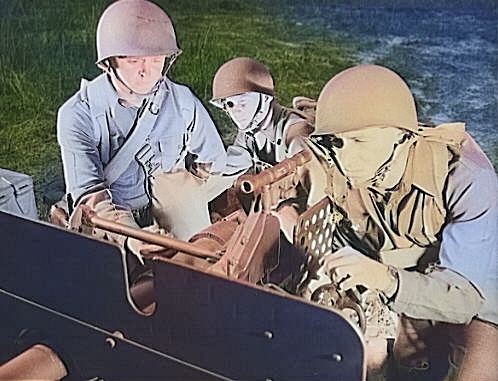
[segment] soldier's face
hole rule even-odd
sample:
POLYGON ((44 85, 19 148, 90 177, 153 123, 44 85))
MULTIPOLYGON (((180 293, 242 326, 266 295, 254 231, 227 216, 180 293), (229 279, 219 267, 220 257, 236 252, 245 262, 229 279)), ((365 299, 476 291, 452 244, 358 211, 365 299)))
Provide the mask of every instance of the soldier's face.
POLYGON ((341 148, 333 148, 335 153, 338 165, 353 187, 358 187, 373 184, 377 178, 379 169, 392 158, 395 145, 399 140, 403 133, 398 129, 393 127, 370 127, 362 130, 353 131, 337 134, 336 137, 342 140, 342 144, 341 148))
POLYGON ((144 94, 152 90, 154 86, 159 80, 161 78, 166 56, 163 55, 159 56, 141 56, 115 57, 115 69, 117 74, 124 83, 133 91, 140 94, 144 94))
POLYGON ((261 95, 255 91, 229 97, 223 100, 222 104, 225 111, 229 114, 231 118, 240 130, 244 131, 248 130, 257 112, 261 102, 261 95))

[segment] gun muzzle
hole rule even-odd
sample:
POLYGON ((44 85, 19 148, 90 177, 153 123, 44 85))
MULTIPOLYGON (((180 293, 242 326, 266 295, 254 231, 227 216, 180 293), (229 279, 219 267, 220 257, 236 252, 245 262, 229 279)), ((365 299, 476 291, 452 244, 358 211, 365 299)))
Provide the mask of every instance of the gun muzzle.
POLYGON ((311 160, 312 156, 311 152, 307 150, 303 150, 290 157, 285 159, 281 162, 270 168, 264 170, 258 174, 252 175, 244 175, 240 176, 236 183, 235 187, 239 188, 243 193, 250 194, 252 193, 259 194, 263 192, 265 188, 273 183, 278 181, 295 172, 297 168, 305 164, 311 160))
POLYGON ((56 353, 52 349, 45 345, 41 344, 36 344, 4 364, 0 365, 0 380, 41 380, 52 381, 60 380, 68 374, 65 365, 56 353))

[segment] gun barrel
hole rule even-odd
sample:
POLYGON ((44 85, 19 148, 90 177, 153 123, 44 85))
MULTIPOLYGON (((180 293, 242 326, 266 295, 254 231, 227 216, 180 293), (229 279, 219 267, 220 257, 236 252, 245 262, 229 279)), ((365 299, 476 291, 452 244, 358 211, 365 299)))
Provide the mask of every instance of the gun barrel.
POLYGON ((49 347, 43 344, 36 344, 0 366, 0 379, 5 380, 48 380, 59 380, 69 374, 61 358, 49 347))
POLYGON ((219 256, 212 252, 184 241, 168 237, 158 234, 135 228, 119 223, 102 218, 96 215, 94 211, 87 207, 82 205, 85 222, 93 226, 119 234, 140 240, 149 243, 154 244, 189 254, 198 257, 219 259, 219 256))
POLYGON ((241 175, 237 181, 236 186, 244 193, 248 194, 253 193, 258 194, 263 192, 267 186, 284 178, 295 171, 299 167, 305 164, 311 160, 311 153, 307 150, 303 150, 290 157, 285 159, 281 162, 270 168, 268 168, 257 174, 251 175, 241 175))

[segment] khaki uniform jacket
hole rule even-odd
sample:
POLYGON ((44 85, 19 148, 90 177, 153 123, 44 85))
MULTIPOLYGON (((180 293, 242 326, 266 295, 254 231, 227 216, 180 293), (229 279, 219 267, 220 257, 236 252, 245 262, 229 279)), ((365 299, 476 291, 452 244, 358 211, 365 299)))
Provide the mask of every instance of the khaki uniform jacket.
POLYGON ((399 187, 385 200, 369 189, 351 190, 337 168, 331 168, 329 195, 339 207, 343 208, 352 224, 352 229, 357 239, 349 240, 343 237, 343 244, 361 245, 364 253, 365 245, 381 261, 405 270, 399 271, 400 283, 397 295, 390 307, 395 311, 416 318, 459 323, 466 323, 476 315, 481 319, 498 324, 498 181, 492 165, 475 142, 464 130, 464 124, 454 123, 431 128, 421 128, 411 150, 406 169, 399 187))
POLYGON ((231 175, 242 174, 254 165, 259 163, 268 166, 272 166, 280 162, 295 153, 291 148, 291 142, 298 136, 307 136, 312 132, 313 128, 306 120, 291 109, 284 108, 273 101, 272 108, 273 117, 270 124, 263 129, 259 129, 250 133, 239 131, 233 144, 227 148, 227 168, 224 174, 231 175), (265 147, 259 148, 255 137, 255 133, 259 133, 265 141, 265 147))

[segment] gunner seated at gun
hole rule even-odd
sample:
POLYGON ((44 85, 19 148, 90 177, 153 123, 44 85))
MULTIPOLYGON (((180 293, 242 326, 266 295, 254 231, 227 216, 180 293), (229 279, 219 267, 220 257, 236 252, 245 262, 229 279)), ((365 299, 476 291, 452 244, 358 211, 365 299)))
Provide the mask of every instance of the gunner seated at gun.
MULTIPOLYGON (((234 141, 227 149, 227 167, 224 175, 235 176, 247 173, 257 173, 278 163, 300 151, 304 147, 300 143, 300 138, 307 136, 313 131, 313 126, 307 119, 296 110, 283 107, 275 98, 274 83, 272 76, 268 68, 261 63, 246 57, 238 57, 224 63, 217 71, 213 80, 213 95, 211 103, 227 112, 239 130, 234 141)), ((302 197, 301 201, 283 204, 279 206, 277 216, 279 217, 283 232, 288 240, 292 243, 292 235, 293 223, 297 217, 298 209, 306 206, 306 197, 302 197)))

